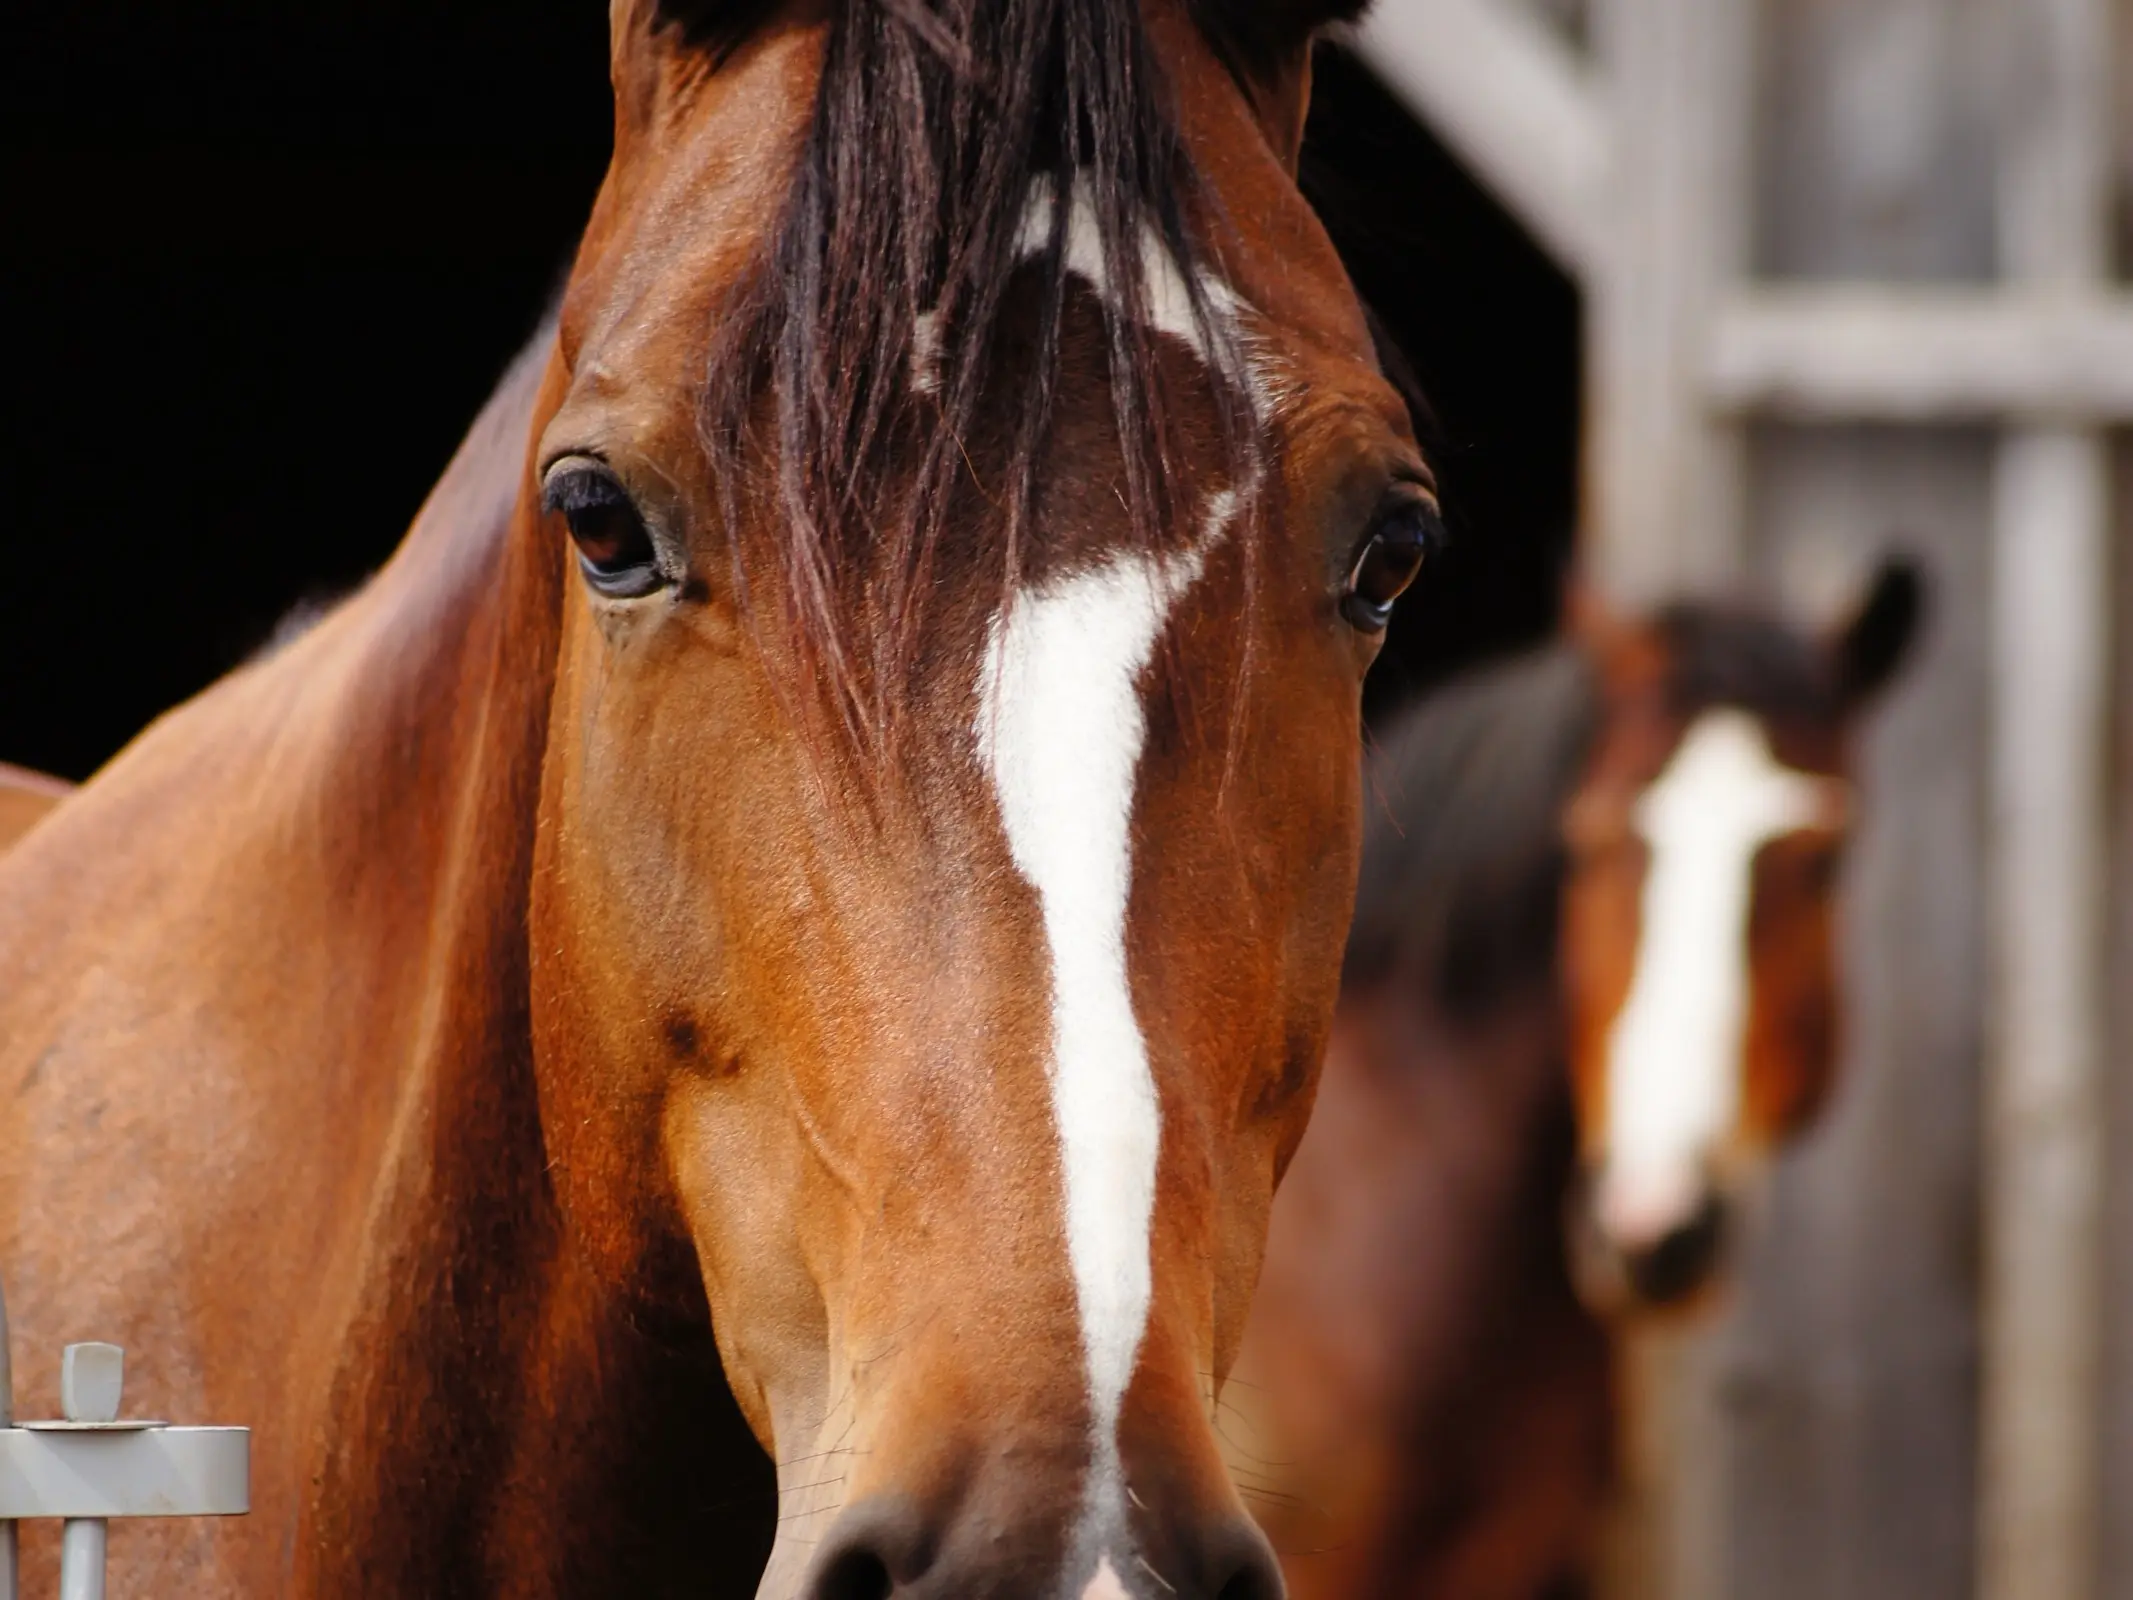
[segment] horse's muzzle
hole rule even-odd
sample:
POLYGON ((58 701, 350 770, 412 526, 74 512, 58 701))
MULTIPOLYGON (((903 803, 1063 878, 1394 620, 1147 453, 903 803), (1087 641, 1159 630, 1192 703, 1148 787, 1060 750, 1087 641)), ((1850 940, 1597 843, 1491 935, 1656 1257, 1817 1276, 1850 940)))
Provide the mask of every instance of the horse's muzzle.
POLYGON ((1230 1509, 1177 1513, 1165 1520, 1160 1566, 1130 1547, 1082 1550, 1049 1508, 1033 1506, 1017 1517, 1000 1494, 981 1486, 939 1515, 902 1495, 879 1495, 852 1505, 838 1518, 801 1593, 805 1600, 1173 1600, 1284 1600, 1284 1583, 1268 1542, 1247 1516, 1230 1509))

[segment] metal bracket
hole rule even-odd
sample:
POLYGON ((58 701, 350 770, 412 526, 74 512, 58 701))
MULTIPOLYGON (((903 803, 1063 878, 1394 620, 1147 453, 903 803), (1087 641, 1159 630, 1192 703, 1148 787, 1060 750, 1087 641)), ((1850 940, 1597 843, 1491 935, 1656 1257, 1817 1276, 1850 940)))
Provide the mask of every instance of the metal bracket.
POLYGON ((0 1600, 18 1600, 15 1520, 38 1517, 63 1519, 60 1600, 104 1600, 106 1521, 112 1517, 234 1515, 249 1511, 249 1429, 238 1427, 186 1427, 117 1416, 123 1387, 123 1350, 111 1344, 85 1343, 65 1347, 61 1380, 63 1420, 12 1425, 12 1390, 5 1299, 0 1294, 0 1600))

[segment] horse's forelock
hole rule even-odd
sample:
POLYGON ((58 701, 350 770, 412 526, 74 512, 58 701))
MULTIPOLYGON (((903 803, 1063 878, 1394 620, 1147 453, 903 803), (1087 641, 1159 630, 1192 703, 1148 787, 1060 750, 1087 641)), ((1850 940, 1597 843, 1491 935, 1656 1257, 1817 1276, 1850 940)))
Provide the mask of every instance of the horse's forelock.
MULTIPOLYGON (((1110 354, 1108 407, 1121 443, 1127 544, 1147 549, 1171 520, 1165 484, 1175 430, 1159 370, 1143 250, 1170 253, 1208 350, 1228 351, 1236 337, 1213 304, 1202 264, 1214 207, 1185 143, 1139 7, 1119 0, 950 0, 936 11, 915 0, 835 0, 816 103, 786 209, 755 273, 724 314, 707 384, 704 434, 739 562, 755 540, 784 581, 790 630, 804 678, 819 685, 834 725, 862 752, 890 750, 951 507, 991 504, 1006 585, 1024 568, 1037 461, 1059 397, 1068 207, 1042 247, 1032 252, 1025 222, 1033 184, 1049 178, 1098 235, 1110 291, 1096 297, 1110 354), (1030 364, 1009 377, 995 367, 1008 281, 1026 264, 1041 285, 1030 364), (972 460, 973 438, 999 438, 1002 460, 972 460)), ((1243 363, 1216 360, 1215 407, 1235 481, 1254 447, 1245 397, 1220 379, 1243 363)))

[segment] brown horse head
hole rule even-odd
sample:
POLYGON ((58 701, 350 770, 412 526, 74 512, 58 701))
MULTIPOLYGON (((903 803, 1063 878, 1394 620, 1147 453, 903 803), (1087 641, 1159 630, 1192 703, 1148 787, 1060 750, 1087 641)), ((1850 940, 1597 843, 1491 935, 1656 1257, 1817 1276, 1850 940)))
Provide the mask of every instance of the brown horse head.
POLYGON ((1827 1096, 1837 1048, 1839 1012, 1834 933, 1839 864, 1853 813, 1849 777, 1855 716, 1900 664, 1916 628, 1920 584, 1908 567, 1887 565, 1850 622, 1821 642, 1756 613, 1683 605, 1597 640, 1603 705, 1589 761, 1566 814, 1569 857, 1562 930, 1583 1169, 1576 1229, 1586 1287, 1601 1304, 1676 1302, 1701 1286, 1714 1262, 1735 1188, 1762 1155, 1807 1124, 1827 1096))
POLYGON ((621 1296, 677 1258, 700 1268, 729 1380, 780 1474, 782 1524, 765 1592, 819 1595, 1271 1595, 1279 1582, 1221 1467, 1208 1415, 1243 1322, 1275 1181, 1300 1134, 1332 1009, 1358 841, 1358 682, 1435 522, 1431 484, 1336 257, 1292 182, 1312 16, 1112 0, 696 5, 621 0, 614 13, 617 152, 567 288, 520 533, 548 545, 565 591, 529 913, 536 1074, 564 1232, 621 1296))

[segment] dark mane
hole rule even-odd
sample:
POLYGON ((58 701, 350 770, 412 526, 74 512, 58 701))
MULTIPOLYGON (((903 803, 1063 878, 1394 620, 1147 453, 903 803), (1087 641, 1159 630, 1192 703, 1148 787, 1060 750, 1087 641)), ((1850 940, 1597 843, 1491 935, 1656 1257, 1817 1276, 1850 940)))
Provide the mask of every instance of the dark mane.
MULTIPOLYGON (((990 507, 1010 584, 1024 560, 1036 466, 1058 394, 1068 208, 1057 206, 1048 247, 1025 259, 1019 241, 1033 180, 1086 200, 1120 304, 1103 304, 1112 414, 1123 446, 1120 489, 1137 542, 1154 542, 1170 519, 1165 480, 1173 433, 1156 361, 1157 337, 1142 316, 1141 239, 1151 237, 1176 259, 1210 350, 1233 353, 1233 334, 1212 311, 1197 272, 1217 218, 1182 137, 1137 4, 1113 0, 833 0, 825 68, 786 210, 761 264, 724 319, 706 391, 706 436, 731 530, 764 529, 783 575, 789 628, 805 678, 819 684, 835 729, 876 757, 894 745, 899 705, 950 513, 990 507), (997 362, 1008 283, 1025 264, 1037 286, 1033 339, 1019 343, 1011 374, 997 362), (921 315, 938 317, 937 387, 928 395, 909 381, 921 315), (989 458, 971 459, 978 438, 998 441, 989 458)), ((1243 399, 1218 381, 1214 404, 1233 470, 1253 451, 1243 399)))
POLYGON ((1366 788, 1367 821, 1357 904, 1344 964, 1343 986, 1357 989, 1390 980, 1421 983, 1453 1015, 1474 1016, 1528 984, 1549 982, 1554 957, 1558 898, 1563 865, 1560 817, 1582 769, 1600 711, 1598 680, 1585 654, 1574 645, 1559 644, 1494 665, 1449 685, 1397 719, 1372 754, 1366 788))

